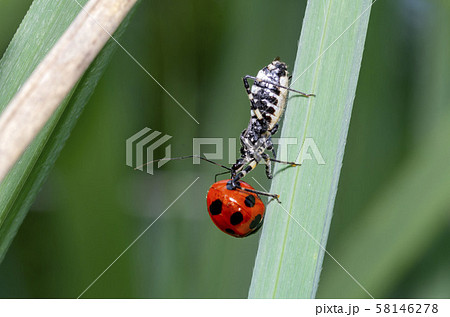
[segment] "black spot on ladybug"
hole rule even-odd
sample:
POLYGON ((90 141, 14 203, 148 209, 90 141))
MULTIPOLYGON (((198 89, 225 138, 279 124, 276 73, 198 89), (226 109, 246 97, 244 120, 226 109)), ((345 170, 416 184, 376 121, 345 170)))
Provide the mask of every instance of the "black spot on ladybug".
POLYGON ((260 214, 258 214, 255 218, 250 224, 249 228, 252 229, 256 228, 260 223, 262 218, 260 214))
POLYGON ((230 222, 232 225, 236 225, 242 222, 243 220, 243 216, 241 212, 236 212, 232 214, 230 218, 230 222))
POLYGON ((211 215, 217 215, 221 213, 222 207, 222 203, 219 198, 210 204, 209 208, 211 215))
POLYGON ((224 230, 226 231, 226 232, 233 235, 236 233, 231 229, 228 228, 224 230))
POLYGON ((255 196, 253 195, 248 195, 245 199, 245 201, 244 202, 247 207, 253 207, 255 204, 255 196))

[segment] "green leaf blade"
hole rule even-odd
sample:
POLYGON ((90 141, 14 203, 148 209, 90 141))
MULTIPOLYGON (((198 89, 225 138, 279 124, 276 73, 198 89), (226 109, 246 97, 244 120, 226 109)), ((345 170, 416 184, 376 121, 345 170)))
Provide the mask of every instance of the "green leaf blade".
POLYGON ((289 150, 287 157, 280 156, 280 158, 298 162, 304 159, 302 166, 294 168, 277 166, 271 192, 280 194, 282 202, 281 207, 273 202, 268 205, 266 220, 261 239, 249 294, 250 298, 314 298, 317 289, 337 188, 349 123, 359 72, 371 5, 370 1, 362 0, 350 3, 331 1, 309 1, 302 30, 296 62, 291 84, 294 89, 315 93, 317 97, 307 99, 291 95, 286 112, 281 135, 282 138, 296 138, 297 142, 294 149, 289 150), (319 164, 322 156, 326 164, 319 164))

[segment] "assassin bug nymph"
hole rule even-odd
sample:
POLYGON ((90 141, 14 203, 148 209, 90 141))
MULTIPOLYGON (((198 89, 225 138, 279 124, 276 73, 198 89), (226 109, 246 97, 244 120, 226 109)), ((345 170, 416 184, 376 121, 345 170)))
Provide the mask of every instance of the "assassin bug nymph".
POLYGON ((266 166, 266 174, 268 178, 272 179, 271 166, 271 161, 294 166, 301 165, 297 163, 277 160, 271 137, 278 130, 279 122, 285 110, 288 91, 292 91, 306 97, 315 96, 312 94, 308 94, 289 88, 289 78, 286 64, 277 57, 270 64, 259 71, 256 77, 248 75, 243 77, 244 86, 247 92, 251 105, 250 109, 251 115, 250 121, 246 129, 241 132, 240 139, 241 146, 240 150, 241 156, 231 168, 225 166, 201 156, 194 155, 156 160, 146 163, 147 164, 164 160, 176 160, 196 157, 226 169, 231 175, 230 179, 215 182, 210 188, 207 195, 207 204, 210 217, 219 229, 228 234, 237 237, 244 237, 256 232, 262 225, 264 217, 265 207, 258 195, 262 195, 274 198, 279 202, 279 195, 258 191, 241 179, 258 165, 257 164, 263 160, 266 166), (248 79, 252 79, 254 82, 250 90, 248 79), (270 158, 266 151, 271 151, 274 158, 270 158))
POLYGON ((307 97, 314 96, 314 94, 308 94, 289 88, 289 79, 286 64, 277 57, 270 64, 259 71, 256 77, 248 75, 244 76, 243 80, 251 105, 251 117, 247 128, 243 130, 240 136, 241 148, 241 156, 232 167, 232 185, 235 186, 237 182, 249 172, 254 169, 259 162, 263 159, 266 166, 266 174, 269 179, 272 179, 271 166, 271 161, 286 164, 293 166, 298 166, 299 164, 292 162, 280 161, 276 159, 276 153, 273 147, 271 136, 277 132, 279 126, 279 122, 283 114, 285 109, 288 90, 298 93, 303 96, 307 97), (252 79, 254 82, 250 90, 248 79, 252 79), (267 150, 271 151, 273 155, 272 159, 265 151, 267 150))

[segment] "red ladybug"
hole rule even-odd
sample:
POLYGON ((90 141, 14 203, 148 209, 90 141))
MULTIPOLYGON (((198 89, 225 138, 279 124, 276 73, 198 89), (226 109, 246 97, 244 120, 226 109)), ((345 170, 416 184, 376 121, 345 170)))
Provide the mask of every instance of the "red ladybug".
POLYGON ((232 236, 241 238, 257 232, 263 223, 265 208, 264 204, 257 194, 246 191, 244 189, 255 190, 252 186, 242 181, 239 182, 241 189, 231 189, 230 179, 214 183, 210 188, 207 195, 207 206, 211 219, 218 228, 224 232, 232 236))

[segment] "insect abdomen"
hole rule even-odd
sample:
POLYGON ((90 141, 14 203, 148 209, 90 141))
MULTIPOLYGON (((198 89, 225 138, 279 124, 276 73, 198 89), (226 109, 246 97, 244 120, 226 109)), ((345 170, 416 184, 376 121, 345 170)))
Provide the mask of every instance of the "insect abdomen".
MULTIPOLYGON (((253 84, 251 90, 255 103, 256 107, 257 108, 268 125, 268 130, 271 130, 280 119, 284 111, 287 97, 287 89, 268 83, 271 82, 288 88, 289 82, 286 64, 275 59, 271 64, 259 71, 256 77, 258 79, 253 84)), ((256 120, 257 118, 256 114, 252 110, 252 118, 256 120)))

